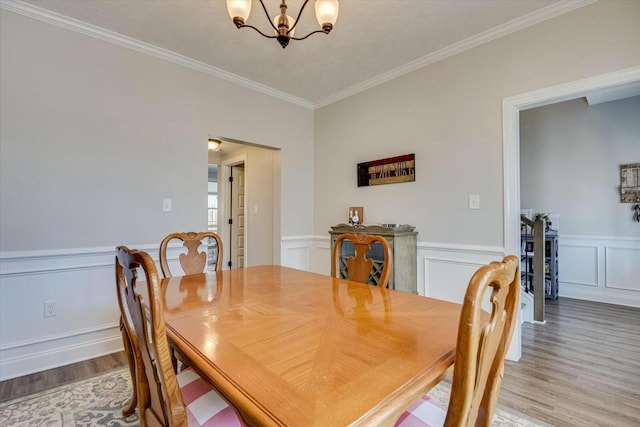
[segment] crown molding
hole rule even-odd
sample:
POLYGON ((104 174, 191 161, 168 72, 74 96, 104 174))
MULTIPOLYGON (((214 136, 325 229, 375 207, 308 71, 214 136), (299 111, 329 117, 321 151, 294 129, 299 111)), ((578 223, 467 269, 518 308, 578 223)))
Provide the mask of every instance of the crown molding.
POLYGON ((312 110, 315 106, 312 102, 295 96, 212 66, 177 53, 129 37, 91 24, 50 11, 34 5, 17 0, 0 0, 0 9, 12 12, 93 37, 174 63, 221 79, 290 103, 312 110))
POLYGON ((446 47, 365 81, 325 98, 314 104, 314 110, 323 107, 349 97, 429 65, 502 37, 593 3, 598 0, 564 0, 541 9, 476 35, 446 47))
POLYGON ((596 2, 598 0, 564 0, 479 34, 446 47, 334 94, 315 103, 284 92, 165 49, 68 17, 19 0, 0 0, 0 8, 103 40, 183 66, 267 95, 311 110, 317 109, 339 101, 391 80, 452 56, 528 27, 596 2))

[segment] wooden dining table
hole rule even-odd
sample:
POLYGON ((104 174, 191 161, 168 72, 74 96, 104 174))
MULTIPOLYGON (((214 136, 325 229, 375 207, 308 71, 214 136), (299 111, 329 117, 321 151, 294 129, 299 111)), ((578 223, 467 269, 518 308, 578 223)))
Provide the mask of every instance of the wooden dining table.
POLYGON ((267 265, 163 279, 161 284, 165 321, 169 338, 197 371, 235 408, 248 426, 297 426, 392 425, 402 412, 440 381, 454 361, 457 331, 461 305, 281 266, 267 265))

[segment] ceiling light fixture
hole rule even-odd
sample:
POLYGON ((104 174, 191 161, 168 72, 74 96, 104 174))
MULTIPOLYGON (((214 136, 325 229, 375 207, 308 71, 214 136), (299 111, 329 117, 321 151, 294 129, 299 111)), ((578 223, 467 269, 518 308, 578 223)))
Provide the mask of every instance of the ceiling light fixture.
POLYGON ((263 0, 259 1, 276 35, 268 35, 263 32, 254 26, 246 24, 248 18, 251 10, 252 0, 226 0, 228 12, 237 28, 252 28, 266 38, 276 39, 284 49, 286 48, 290 40, 302 40, 316 33, 323 33, 328 34, 332 29, 337 19, 339 8, 338 0, 315 0, 315 11, 317 20, 322 28, 312 32, 303 37, 298 38, 294 36, 295 29, 302 13, 309 0, 305 0, 299 11, 296 20, 286 14, 287 10, 286 0, 281 0, 280 9, 280 14, 271 19, 264 3, 263 0))
POLYGON ((221 147, 222 142, 219 140, 212 138, 208 138, 208 150, 215 151, 219 151, 221 147))

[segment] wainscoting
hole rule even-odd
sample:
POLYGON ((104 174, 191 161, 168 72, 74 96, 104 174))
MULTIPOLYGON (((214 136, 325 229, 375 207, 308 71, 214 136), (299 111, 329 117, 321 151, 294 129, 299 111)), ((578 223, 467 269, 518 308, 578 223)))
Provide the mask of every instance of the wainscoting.
MULTIPOLYGON (((418 266, 418 294, 460 303, 470 277, 479 267, 489 262, 502 259, 504 252, 504 248, 466 245, 450 245, 418 242, 417 246, 418 266)), ((330 274, 331 255, 329 237, 312 237, 286 238, 282 240, 282 265, 323 274, 330 274)))
MULTIPOLYGON (((115 247, 0 253, 0 381, 123 350, 122 340, 119 329, 119 311, 116 298, 114 272, 115 247), (57 301, 57 313, 56 317, 44 317, 44 301, 57 301)), ((184 249, 179 246, 169 248, 168 257, 171 267, 178 263, 178 254, 184 249)), ((159 269, 157 257, 159 244, 134 246, 150 253, 154 258, 159 269)))
MULTIPOLYGON (((559 296, 636 307, 640 307, 640 238, 632 237, 568 236, 559 236, 559 296)), ((463 245, 453 245, 423 242, 418 242, 418 294, 453 301, 460 301, 469 278, 478 267, 491 261, 498 260, 504 256, 504 248, 498 247, 463 245)), ((328 237, 313 236, 282 239, 281 256, 283 265, 330 275, 330 242, 328 237)))
POLYGON ((122 342, 118 326, 119 312, 116 299, 114 276, 114 247, 85 249, 3 253, 0 259, 0 380, 11 378, 122 350, 122 342), (57 301, 57 313, 55 317, 44 317, 44 301, 57 301))
POLYGON ((636 307, 640 307, 640 238, 626 238, 614 237, 562 235, 559 238, 559 296, 636 307))
MULTIPOLYGON (((115 294, 114 271, 114 247, 4 253, 0 254, 0 381, 123 350, 118 323, 119 314, 115 294), (44 318, 44 301, 57 301, 57 316, 44 318)), ((566 297, 640 307, 640 238, 608 238, 561 235, 559 244, 560 258, 560 297, 566 297)), ((459 302, 470 277, 479 266, 504 257, 504 248, 467 245, 452 245, 418 242, 418 294, 459 302)), ((281 240, 281 255, 282 265, 323 274, 330 274, 330 240, 328 235, 288 237, 281 240)), ((157 244, 137 245, 157 258, 157 244)), ((170 248, 170 263, 176 263, 180 248, 170 248)))

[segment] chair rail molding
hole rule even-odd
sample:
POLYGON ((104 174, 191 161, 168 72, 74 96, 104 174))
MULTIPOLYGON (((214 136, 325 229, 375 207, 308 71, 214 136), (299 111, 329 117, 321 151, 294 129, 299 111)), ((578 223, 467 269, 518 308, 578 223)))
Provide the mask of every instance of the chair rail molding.
MULTIPOLYGON (((113 267, 115 246, 55 250, 8 252, 0 253, 0 381, 119 351, 123 348, 118 324, 119 312, 116 300, 113 267), (57 300, 59 314, 51 318, 43 318, 43 301, 57 300)), ((640 306, 640 261, 640 238, 589 236, 560 236, 560 296, 635 306, 640 306), (572 266, 567 260, 575 255, 577 259, 572 266), (632 265, 621 270, 620 263, 632 265)), ((460 302, 471 275, 483 264, 504 258, 505 251, 503 247, 427 242, 417 242, 418 294, 460 302)), ((330 238, 328 234, 283 237, 280 242, 282 265, 323 274, 330 275, 330 238)), ((128 245, 150 253, 157 262, 159 244, 128 245)), ((169 261, 176 264, 183 247, 170 245, 169 261)), ((511 361, 519 359, 510 354, 511 361)))

